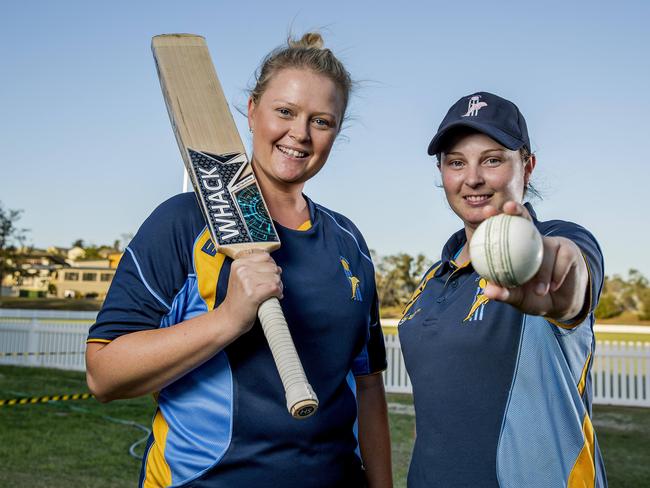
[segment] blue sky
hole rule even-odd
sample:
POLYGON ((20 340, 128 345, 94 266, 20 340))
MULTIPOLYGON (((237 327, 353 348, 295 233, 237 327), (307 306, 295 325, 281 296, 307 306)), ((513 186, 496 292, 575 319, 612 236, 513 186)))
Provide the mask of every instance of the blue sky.
MULTIPOLYGON (((534 203, 540 219, 558 218, 578 222, 594 232, 603 247, 608 275, 637 268, 650 278, 647 157, 644 145, 650 135, 650 63, 648 59, 650 8, 649 2, 431 2, 330 1, 326 2, 169 1, 53 2, 25 1, 4 2, 0 14, 0 200, 7 207, 25 210, 20 224, 31 229, 28 241, 37 246, 69 245, 78 238, 94 244, 110 243, 135 230, 157 204, 181 190, 182 164, 161 96, 149 46, 152 35, 173 32, 199 33, 206 37, 228 99, 233 107, 246 107, 246 92, 258 63, 270 49, 282 43, 290 28, 297 34, 320 28, 327 45, 339 55, 359 84, 351 106, 351 118, 323 171, 306 185, 306 193, 315 200, 350 217, 363 232, 370 247, 384 255, 398 252, 423 253, 435 260, 448 236, 461 225, 445 203, 434 161, 426 154, 426 146, 449 106, 461 96, 480 90, 495 92, 516 102, 526 117, 538 162, 534 177, 545 198, 534 203)), ((247 144, 246 120, 234 115, 247 144)))

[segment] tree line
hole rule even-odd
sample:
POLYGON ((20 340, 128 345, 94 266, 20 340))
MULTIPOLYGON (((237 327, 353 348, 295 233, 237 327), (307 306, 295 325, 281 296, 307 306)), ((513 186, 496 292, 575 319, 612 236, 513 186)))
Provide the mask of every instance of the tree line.
MULTIPOLYGON (((19 222, 22 217, 23 210, 7 209, 0 200, 0 285, 7 276, 23 277, 29 274, 29 267, 24 265, 26 259, 33 255, 34 250, 33 246, 27 245, 27 236, 30 230, 19 226, 19 222)), ((78 247, 83 249, 83 260, 103 259, 101 252, 107 249, 121 252, 133 236, 132 234, 122 234, 122 239, 115 240, 112 246, 104 245, 85 244, 82 239, 78 239, 72 243, 71 247, 78 247)), ((0 287, 0 297, 4 288, 0 287)))
MULTIPOLYGON (((376 278, 380 303, 383 308, 395 308, 396 313, 407 303, 420 281, 423 275, 432 263, 423 255, 419 254, 415 257, 402 253, 380 257, 373 253, 376 269, 376 278)), ((598 307, 595 311, 596 319, 605 319, 614 318, 626 312, 635 315, 641 320, 650 320, 650 281, 636 269, 629 269, 627 279, 617 274, 610 276, 605 276, 603 288, 598 307)))
POLYGON ((401 309, 409 300, 419 283, 423 275, 432 264, 426 256, 419 254, 415 257, 405 253, 400 253, 392 255, 380 256, 373 252, 373 260, 375 264, 375 272, 379 301, 382 308, 392 308, 401 309))
POLYGON ((611 277, 606 276, 599 304, 595 312, 597 318, 605 319, 617 317, 625 312, 630 312, 637 315, 640 320, 650 320, 650 284, 647 278, 635 269, 629 269, 627 280, 619 275, 614 275, 611 277))
MULTIPOLYGON (((19 246, 24 246, 28 229, 22 228, 18 226, 18 222, 21 218, 22 210, 10 209, 6 209, 0 200, 0 286, 6 276, 17 271, 22 272, 16 264, 14 257, 19 246)), ((0 296, 2 290, 0 287, 0 296)))
MULTIPOLYGON (((422 254, 414 256, 404 253, 382 256, 372 252, 375 268, 379 300, 382 308, 393 308, 396 313, 408 302, 426 270, 431 266, 432 262, 422 254)), ((637 270, 631 268, 626 279, 617 274, 605 277, 603 291, 595 314, 597 318, 604 319, 617 317, 625 312, 636 314, 640 320, 650 320, 650 281, 637 270)), ((25 246, 28 229, 20 227, 18 223, 22 215, 22 210, 6 209, 0 200, 0 282, 9 273, 21 273, 25 271, 18 265, 17 252, 25 246)), ((99 249, 109 246, 85 245, 83 240, 79 239, 71 244, 85 249, 85 259, 99 258, 99 249)), ((114 242, 112 248, 119 250, 124 247, 133 236, 129 234, 123 234, 121 239, 114 242)))

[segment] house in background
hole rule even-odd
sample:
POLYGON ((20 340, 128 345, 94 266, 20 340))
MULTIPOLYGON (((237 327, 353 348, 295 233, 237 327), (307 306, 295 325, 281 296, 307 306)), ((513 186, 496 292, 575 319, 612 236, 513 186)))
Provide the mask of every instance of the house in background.
POLYGON ((50 248, 46 251, 31 249, 17 255, 15 260, 22 270, 16 274, 6 276, 2 284, 4 290, 11 290, 10 294, 15 296, 36 297, 54 296, 58 298, 78 298, 82 297, 104 299, 123 253, 110 248, 103 249, 99 259, 87 260, 83 259, 85 254, 82 248, 77 247, 72 249, 58 248, 50 248))
POLYGON ((24 249, 7 263, 21 269, 13 274, 6 275, 3 280, 2 285, 4 290, 9 290, 11 295, 29 297, 44 297, 48 295, 51 275, 60 269, 69 265, 63 257, 59 255, 48 253, 47 251, 35 249, 24 249))
POLYGON ((90 260, 86 259, 68 260, 69 267, 58 269, 51 277, 52 288, 58 298, 82 297, 104 299, 108 291, 122 254, 114 249, 107 249, 99 254, 104 258, 90 260))
POLYGON ((77 265, 71 266, 56 270, 51 277, 50 282, 53 290, 58 298, 68 298, 83 297, 104 299, 116 270, 110 267, 108 259, 101 262, 94 261, 86 262, 82 261, 77 265))

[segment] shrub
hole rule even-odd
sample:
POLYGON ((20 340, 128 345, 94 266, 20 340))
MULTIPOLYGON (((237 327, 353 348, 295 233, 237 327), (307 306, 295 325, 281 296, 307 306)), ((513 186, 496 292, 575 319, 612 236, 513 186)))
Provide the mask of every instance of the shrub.
POLYGON ((645 288, 639 292, 639 297, 641 306, 641 310, 638 317, 642 320, 650 320, 650 288, 645 288))
POLYGON ((598 305, 594 312, 596 319, 605 319, 615 317, 619 315, 623 312, 624 308, 618 299, 614 296, 605 292, 601 297, 598 305))

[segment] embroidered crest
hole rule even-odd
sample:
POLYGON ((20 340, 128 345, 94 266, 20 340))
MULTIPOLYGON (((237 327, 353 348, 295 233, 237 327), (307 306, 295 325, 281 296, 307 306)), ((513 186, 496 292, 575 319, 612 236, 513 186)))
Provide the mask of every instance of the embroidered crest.
POLYGON ((486 104, 488 103, 480 101, 480 95, 475 95, 470 98, 467 112, 461 117, 477 116, 480 109, 488 105, 486 104))
POLYGON ((362 301, 360 286, 360 281, 357 277, 352 274, 349 263, 346 258, 340 256, 340 261, 343 268, 345 274, 348 279, 351 289, 351 299, 357 301, 362 301))
POLYGON ((483 293, 485 288, 487 284, 487 280, 480 277, 477 289, 475 295, 474 300, 469 312, 463 321, 463 322, 472 321, 478 321, 483 319, 484 309, 489 300, 483 293))

